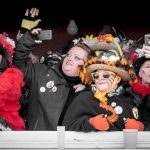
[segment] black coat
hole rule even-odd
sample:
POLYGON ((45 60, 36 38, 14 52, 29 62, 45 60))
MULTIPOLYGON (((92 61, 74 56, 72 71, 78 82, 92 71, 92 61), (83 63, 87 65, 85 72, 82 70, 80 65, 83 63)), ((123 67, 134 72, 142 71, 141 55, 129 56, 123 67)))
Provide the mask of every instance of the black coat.
POLYGON ((31 62, 27 62, 26 59, 30 53, 33 48, 34 50, 35 44, 34 39, 28 32, 26 33, 25 33, 23 37, 18 41, 16 49, 16 53, 14 58, 16 67, 20 68, 23 71, 24 75, 25 82, 27 86, 29 89, 28 108, 27 125, 27 130, 56 130, 60 116, 64 107, 65 103, 66 103, 69 92, 69 86, 66 81, 60 70, 60 65, 58 64, 54 66, 51 67, 47 65, 43 64, 32 64, 31 62))
MULTIPOLYGON (((100 114, 105 114, 109 115, 112 113, 98 106, 100 103, 98 99, 95 98, 93 92, 91 91, 85 91, 78 95, 70 106, 68 110, 64 119, 63 125, 67 126, 66 127, 66 130, 77 131, 89 132, 90 131, 98 131, 89 123, 89 119, 92 117, 94 117, 100 114)), ((119 131, 125 128, 124 119, 125 118, 131 118, 136 119, 135 116, 134 114, 133 116, 133 108, 136 108, 136 104, 134 102, 134 97, 125 90, 122 90, 122 91, 119 95, 114 93, 110 98, 108 95, 108 103, 110 106, 113 102, 117 103, 115 107, 119 106, 121 107, 123 111, 122 113, 117 116, 119 116, 117 121, 112 125, 110 125, 110 129, 108 130, 115 131, 119 131)))
POLYGON ((142 115, 142 122, 143 122, 145 126, 145 129, 146 131, 150 131, 150 94, 149 94, 145 96, 144 96, 142 100, 143 104, 141 107, 142 115))

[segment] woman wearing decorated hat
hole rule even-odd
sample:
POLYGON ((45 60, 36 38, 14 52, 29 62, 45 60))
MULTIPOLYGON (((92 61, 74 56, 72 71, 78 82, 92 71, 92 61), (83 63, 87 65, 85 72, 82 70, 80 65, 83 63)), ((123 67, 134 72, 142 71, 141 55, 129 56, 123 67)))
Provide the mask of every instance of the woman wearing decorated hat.
POLYGON ((133 129, 144 130, 144 126, 139 120, 139 115, 138 110, 135 103, 136 99, 129 85, 135 82, 135 75, 133 70, 133 66, 127 62, 125 58, 123 58, 123 54, 119 45, 115 42, 114 38, 110 35, 103 35, 95 39, 97 44, 89 45, 93 50, 93 55, 94 57, 89 60, 84 65, 83 69, 80 73, 80 77, 85 84, 92 84, 92 91, 87 91, 81 92, 71 105, 67 112, 63 123, 66 127, 66 130, 70 130, 87 132, 92 131, 119 131, 125 128, 129 129, 133 129))
POLYGON ((6 33, 2 33, 4 34, 0 34, 0 131, 7 130, 25 130, 25 124, 23 120, 19 114, 20 105, 19 100, 21 96, 21 90, 24 85, 23 76, 22 72, 18 69, 13 66, 12 63, 12 57, 14 53, 15 42, 11 39, 10 39, 6 33))

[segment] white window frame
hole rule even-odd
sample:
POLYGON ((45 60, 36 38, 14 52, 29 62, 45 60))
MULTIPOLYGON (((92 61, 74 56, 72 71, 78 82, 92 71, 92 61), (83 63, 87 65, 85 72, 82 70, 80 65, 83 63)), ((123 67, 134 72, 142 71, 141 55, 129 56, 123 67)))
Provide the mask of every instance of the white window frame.
MULTIPOLYGON (((25 149, 53 149, 57 149, 58 147, 58 143, 57 138, 58 136, 57 131, 3 131, 1 132, 0 133, 0 149, 20 149, 18 150, 25 149)), ((85 133, 81 132, 65 131, 65 148, 70 149, 120 149, 124 148, 123 136, 123 132, 119 131, 113 132, 93 132, 85 133)), ((139 133, 138 131, 137 142, 137 148, 140 149, 150 149, 150 132, 148 132, 144 131, 144 132, 140 131, 139 133)))

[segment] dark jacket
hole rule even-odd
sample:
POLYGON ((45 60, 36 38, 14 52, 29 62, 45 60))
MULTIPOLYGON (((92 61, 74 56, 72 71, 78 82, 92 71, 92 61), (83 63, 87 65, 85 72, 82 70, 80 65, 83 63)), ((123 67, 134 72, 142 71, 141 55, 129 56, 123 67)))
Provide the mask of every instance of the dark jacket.
POLYGON ((16 67, 20 68, 23 72, 25 77, 25 82, 27 86, 29 89, 28 108, 27 125, 27 129, 30 130, 56 130, 61 113, 65 104, 66 103, 69 92, 69 86, 66 81, 60 70, 60 65, 58 64, 51 67, 47 65, 43 64, 32 64, 31 62, 27 62, 26 59, 31 51, 35 46, 34 38, 31 36, 29 32, 28 32, 24 34, 24 35, 18 42, 17 44, 15 58, 14 57, 16 67))
POLYGON ((142 109, 141 108, 142 112, 142 122, 144 123, 145 127, 145 131, 150 131, 150 94, 146 95, 145 95, 142 100, 143 104, 141 107, 142 109))
MULTIPOLYGON (((91 91, 87 91, 83 92, 79 95, 76 98, 70 106, 68 110, 64 119, 63 125, 67 126, 66 127, 66 130, 81 131, 87 132, 92 131, 98 131, 89 123, 89 119, 98 115, 103 114, 111 115, 111 112, 107 111, 99 106, 100 104, 99 100, 95 98, 93 92, 91 91)), ((108 104, 111 105, 115 103, 115 106, 112 107, 116 108, 122 108, 122 113, 118 114, 118 120, 112 125, 110 125, 110 131, 120 131, 125 128, 124 118, 125 119, 126 118, 135 119, 135 115, 133 115, 133 108, 136 108, 136 104, 134 102, 134 97, 127 90, 123 89, 121 91, 115 92, 111 94, 108 94, 107 99, 108 97, 108 104)), ((117 110, 119 111, 121 109, 117 110)))

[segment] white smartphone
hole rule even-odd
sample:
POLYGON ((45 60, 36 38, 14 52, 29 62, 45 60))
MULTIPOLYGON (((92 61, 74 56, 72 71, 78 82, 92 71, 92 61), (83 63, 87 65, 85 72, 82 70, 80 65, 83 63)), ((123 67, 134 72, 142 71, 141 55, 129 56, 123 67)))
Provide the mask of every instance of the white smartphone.
POLYGON ((41 30, 39 34, 38 35, 38 39, 41 40, 51 40, 52 38, 52 30, 41 30))
POLYGON ((150 46, 150 34, 146 34, 145 36, 144 34, 144 41, 146 46, 150 46))

